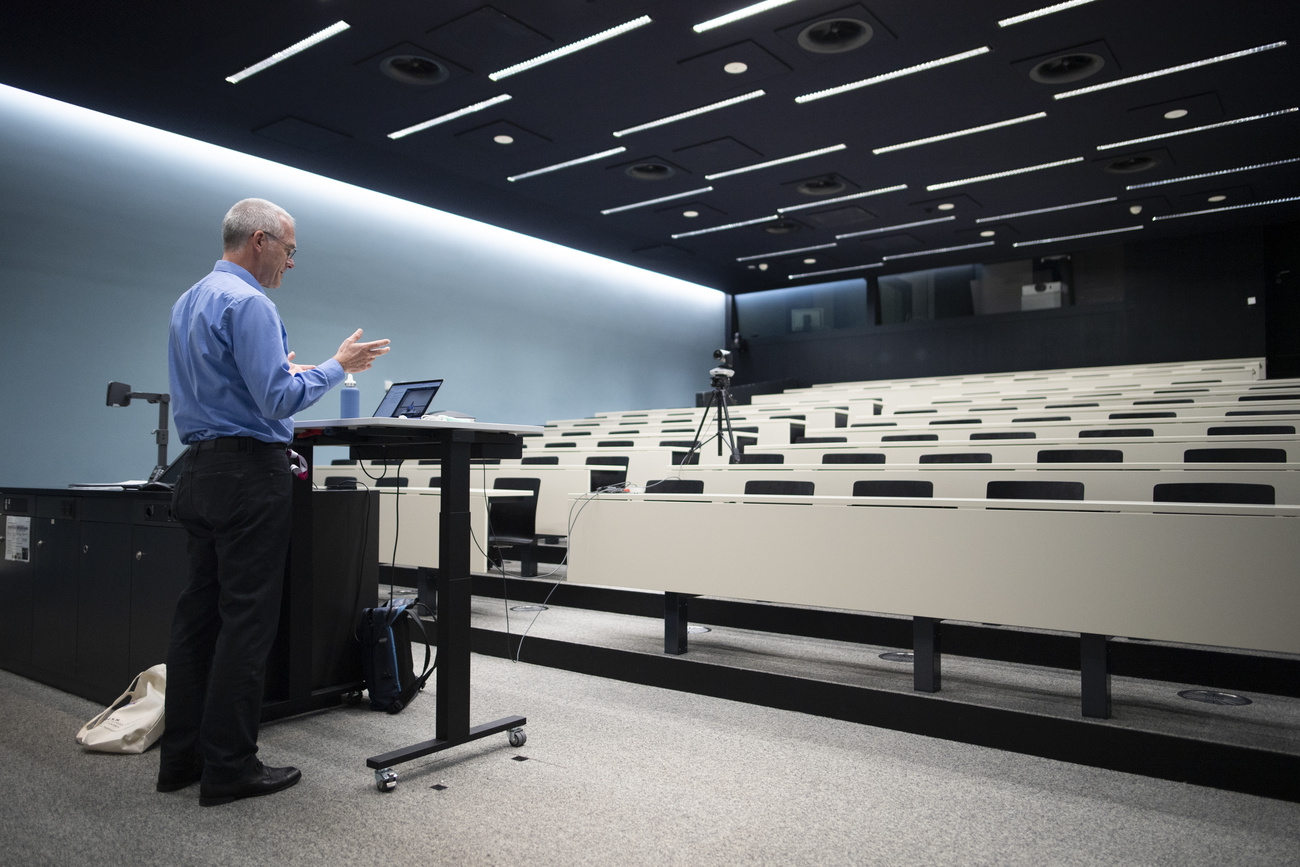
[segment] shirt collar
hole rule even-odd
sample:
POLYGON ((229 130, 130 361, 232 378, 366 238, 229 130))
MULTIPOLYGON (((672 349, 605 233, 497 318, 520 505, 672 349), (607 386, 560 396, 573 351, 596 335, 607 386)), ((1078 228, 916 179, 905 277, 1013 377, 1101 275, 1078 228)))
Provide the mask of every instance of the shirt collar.
POLYGON ((217 261, 214 266, 214 270, 230 273, 240 278, 257 290, 263 291, 257 280, 252 274, 242 267, 233 262, 223 259, 217 261))

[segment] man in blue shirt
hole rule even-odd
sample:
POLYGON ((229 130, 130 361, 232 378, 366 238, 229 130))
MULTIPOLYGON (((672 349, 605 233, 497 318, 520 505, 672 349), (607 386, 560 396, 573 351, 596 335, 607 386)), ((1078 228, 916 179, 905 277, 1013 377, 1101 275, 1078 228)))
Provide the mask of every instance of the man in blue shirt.
POLYGON ((168 684, 157 790, 170 793, 200 781, 200 804, 209 807, 294 786, 301 776, 295 767, 265 767, 256 757, 266 660, 275 637, 290 536, 292 485, 287 449, 293 438, 293 414, 314 404, 348 374, 368 370, 378 356, 388 352, 388 340, 360 342, 361 328, 346 339, 333 357, 319 365, 295 365, 277 309, 262 290, 279 287, 285 271, 294 267, 295 229, 291 215, 269 201, 248 198, 234 205, 222 221, 223 256, 211 272, 183 295, 172 308, 169 342, 171 405, 178 435, 189 446, 173 496, 173 513, 188 529, 189 584, 177 603, 168 655, 168 684))

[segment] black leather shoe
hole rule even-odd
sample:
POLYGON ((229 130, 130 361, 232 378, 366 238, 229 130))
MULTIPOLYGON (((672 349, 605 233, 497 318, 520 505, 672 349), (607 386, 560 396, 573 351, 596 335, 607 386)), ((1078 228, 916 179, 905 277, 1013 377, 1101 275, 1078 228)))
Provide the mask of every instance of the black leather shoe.
POLYGON ((156 786, 156 791, 162 793, 175 792, 200 782, 202 774, 201 769, 183 773, 169 773, 160 771, 156 786))
POLYGON ((218 784, 202 783, 200 790, 200 805, 205 806, 214 806, 226 804, 240 799, 268 795, 293 786, 301 779, 301 772, 295 767, 272 768, 264 766, 259 760, 253 773, 239 780, 230 783, 218 784))

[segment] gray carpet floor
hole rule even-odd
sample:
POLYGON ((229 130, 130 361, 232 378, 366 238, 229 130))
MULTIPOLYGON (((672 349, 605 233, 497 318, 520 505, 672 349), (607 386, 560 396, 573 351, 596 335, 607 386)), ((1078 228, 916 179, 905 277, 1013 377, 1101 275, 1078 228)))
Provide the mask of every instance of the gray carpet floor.
POLYGON ((216 808, 199 808, 197 787, 165 795, 153 791, 158 751, 134 757, 86 753, 73 740, 78 727, 100 709, 92 703, 0 671, 0 830, 0 864, 13 865, 96 863, 158 865, 690 864, 1037 865, 1300 865, 1300 804, 1184 785, 571 673, 502 659, 474 656, 473 723, 518 713, 528 717, 528 742, 516 750, 502 734, 397 767, 402 778, 394 792, 378 793, 366 757, 432 737, 435 698, 425 694, 397 717, 346 706, 265 725, 261 740, 264 761, 301 767, 304 781, 287 792, 216 808))

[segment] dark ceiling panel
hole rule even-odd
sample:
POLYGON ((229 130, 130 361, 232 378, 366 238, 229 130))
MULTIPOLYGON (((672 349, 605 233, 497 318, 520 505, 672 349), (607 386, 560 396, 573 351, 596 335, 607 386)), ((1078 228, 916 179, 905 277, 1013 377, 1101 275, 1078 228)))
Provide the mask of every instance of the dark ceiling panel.
POLYGON ((6 4, 0 22, 10 37, 0 58, 1 82, 732 292, 814 283, 823 261, 882 275, 963 261, 997 262, 1121 243, 1129 231, 1148 239, 1300 220, 1300 166, 1299 3, 1223 3, 1200 0, 1101 0, 1004 27, 999 20, 1051 5, 1045 0, 873 0, 800 0, 697 34, 695 25, 745 6, 748 0, 493 0, 284 2, 229 0, 217 5, 125 0, 118 4, 63 3, 57 16, 38 4, 6 4), (349 29, 238 84, 225 78, 339 20, 349 29), (623 34, 496 81, 489 74, 627 24, 623 34), (436 118, 441 122, 395 141, 388 134, 436 118), (463 115, 464 109, 507 94, 510 99, 463 115), (628 172, 627 167, 654 163, 672 171, 628 172), (834 244, 806 257, 781 251, 834 244), (965 250, 886 259, 951 246, 965 250), (1100 84, 1114 85, 1074 96, 1067 92, 1100 84), (800 98, 857 83, 834 95, 800 98))

